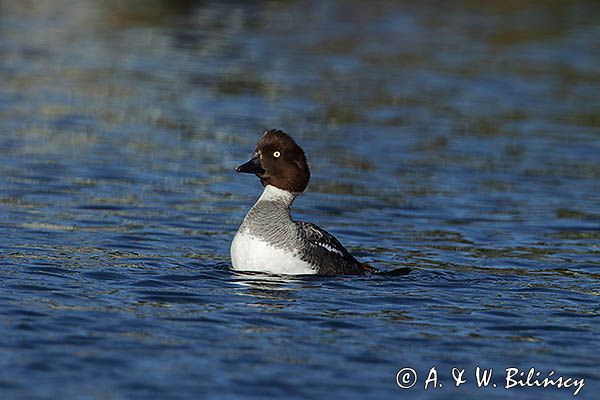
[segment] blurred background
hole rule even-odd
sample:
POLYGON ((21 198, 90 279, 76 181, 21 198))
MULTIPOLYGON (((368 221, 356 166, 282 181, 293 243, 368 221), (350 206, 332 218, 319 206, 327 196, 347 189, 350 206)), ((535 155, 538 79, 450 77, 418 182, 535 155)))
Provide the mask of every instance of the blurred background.
MULTIPOLYGON (((598 382, 600 211, 600 9, 596 1, 411 2, 397 1, 54 1, 0 1, 0 190, 0 390, 3 398, 150 398, 323 397, 332 393, 350 398, 429 397, 433 394, 416 388, 404 393, 394 383, 399 368, 445 368, 483 365, 500 370, 519 365, 586 378, 588 386, 598 382), (295 202, 294 217, 316 223, 333 233, 360 258, 382 268, 413 266, 411 276, 393 280, 377 278, 304 279, 279 281, 229 272, 229 243, 239 223, 262 189, 256 178, 235 174, 232 168, 249 158, 260 135, 267 128, 283 128, 305 149, 313 175, 307 193, 295 202)), ((478 390, 472 386, 444 391, 444 398, 565 398, 567 389, 478 390)), ((586 386, 579 398, 595 393, 586 386)))

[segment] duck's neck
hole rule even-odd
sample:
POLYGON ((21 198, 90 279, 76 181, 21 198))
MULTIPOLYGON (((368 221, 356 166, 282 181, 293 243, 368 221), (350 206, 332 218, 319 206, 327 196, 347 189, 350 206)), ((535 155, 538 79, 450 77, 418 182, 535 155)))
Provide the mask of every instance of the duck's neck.
POLYGON ((282 189, 280 189, 271 185, 267 185, 264 189, 262 194, 257 201, 255 205, 257 205, 263 202, 273 202, 287 209, 290 208, 297 195, 282 189))
POLYGON ((268 184, 264 189, 263 193, 247 214, 240 229, 244 229, 249 228, 258 231, 267 232, 273 229, 278 229, 282 226, 288 225, 292 223, 290 208, 296 196, 292 193, 275 187, 268 184))

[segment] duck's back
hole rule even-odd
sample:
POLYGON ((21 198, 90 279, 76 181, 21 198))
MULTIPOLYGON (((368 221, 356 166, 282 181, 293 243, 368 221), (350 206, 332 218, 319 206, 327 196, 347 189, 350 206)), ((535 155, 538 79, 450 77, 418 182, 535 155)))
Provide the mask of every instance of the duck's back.
POLYGON ((300 258, 308 263, 316 269, 318 274, 326 275, 349 274, 365 274, 365 267, 353 257, 333 235, 323 229, 312 223, 296 221, 294 222, 298 229, 297 232, 301 245, 300 258))

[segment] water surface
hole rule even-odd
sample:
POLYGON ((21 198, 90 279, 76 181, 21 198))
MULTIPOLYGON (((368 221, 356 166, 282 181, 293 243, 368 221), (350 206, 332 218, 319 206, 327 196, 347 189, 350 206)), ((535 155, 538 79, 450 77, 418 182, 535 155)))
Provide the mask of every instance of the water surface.
POLYGON ((500 375, 497 388, 478 389, 471 378, 476 365, 501 373, 509 366, 586 379, 578 398, 593 398, 600 375, 600 268, 600 10, 594 2, 505 3, 483 6, 470 1, 421 3, 340 1, 326 2, 52 2, 0 2, 0 335, 0 391, 2 399, 169 399, 263 397, 302 398, 484 398, 570 399, 573 389, 503 389, 500 375), (295 202, 294 217, 316 223, 333 233, 358 257, 383 269, 412 267, 408 277, 281 278, 231 272, 228 247, 237 226, 262 189, 254 177, 235 174, 233 168, 249 157, 262 130, 274 127, 286 129, 306 149, 313 177, 307 193, 295 202), (404 366, 416 369, 420 382, 410 390, 399 389, 395 375, 404 366), (435 365, 443 388, 423 390, 424 377, 435 365), (466 368, 469 382, 455 389, 450 373, 452 367, 466 368))

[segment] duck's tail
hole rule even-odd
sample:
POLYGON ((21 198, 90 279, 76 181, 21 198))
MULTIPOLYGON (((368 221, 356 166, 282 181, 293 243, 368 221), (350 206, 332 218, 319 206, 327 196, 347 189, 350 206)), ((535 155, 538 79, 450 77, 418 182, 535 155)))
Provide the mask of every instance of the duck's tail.
POLYGON ((386 276, 401 276, 409 274, 411 272, 411 268, 407 267, 404 267, 386 271, 383 271, 373 267, 366 263, 361 263, 361 265, 365 274, 374 274, 386 276))

